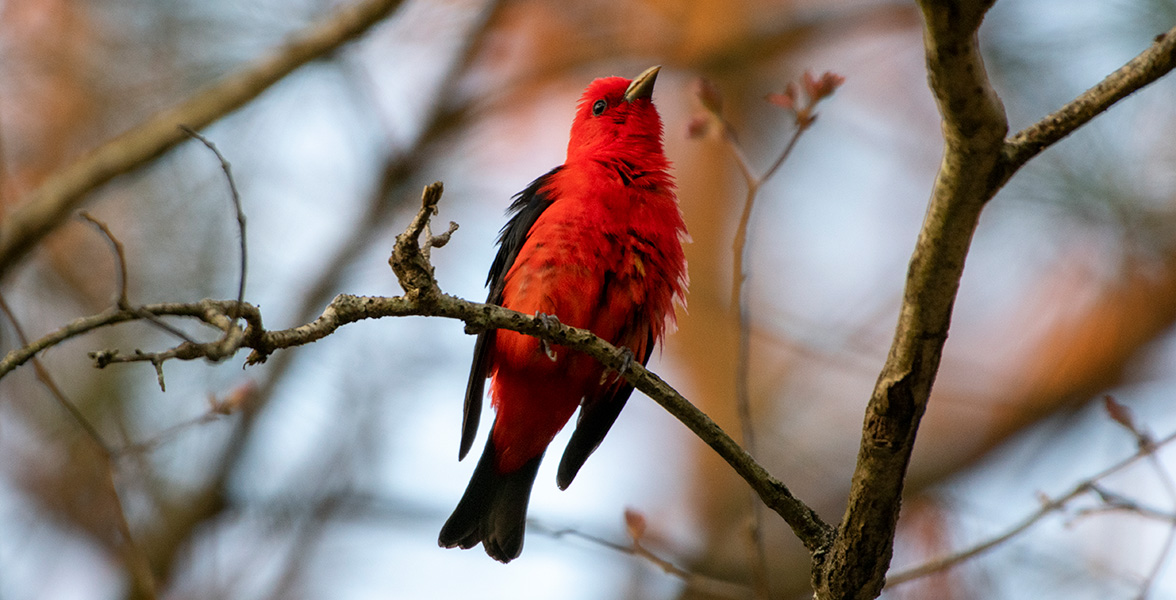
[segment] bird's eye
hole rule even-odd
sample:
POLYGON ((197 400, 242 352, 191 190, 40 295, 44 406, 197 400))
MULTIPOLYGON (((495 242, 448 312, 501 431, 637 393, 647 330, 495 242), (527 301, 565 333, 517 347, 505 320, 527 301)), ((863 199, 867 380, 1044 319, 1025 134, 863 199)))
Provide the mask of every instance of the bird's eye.
POLYGON ((602 114, 605 110, 607 108, 607 104, 605 100, 601 99, 595 102, 592 107, 592 112, 594 116, 598 116, 602 114))

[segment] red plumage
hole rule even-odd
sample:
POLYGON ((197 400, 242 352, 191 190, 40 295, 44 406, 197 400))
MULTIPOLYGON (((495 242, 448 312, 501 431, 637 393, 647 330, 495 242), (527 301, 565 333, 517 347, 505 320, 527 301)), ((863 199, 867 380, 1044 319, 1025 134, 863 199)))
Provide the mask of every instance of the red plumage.
MULTIPOLYGON (((573 121, 565 164, 536 180, 515 198, 488 281, 491 290, 487 301, 528 314, 544 313, 563 323, 588 330, 619 347, 627 348, 644 364, 674 316, 674 301, 682 301, 687 282, 682 242, 686 234, 662 146, 662 124, 650 98, 658 70, 655 66, 632 81, 617 77, 594 80, 584 92, 573 121)), ((478 337, 468 386, 460 457, 466 455, 477 430, 485 377, 491 377, 490 393, 497 415, 485 449, 464 496, 440 533, 441 546, 469 548, 481 542, 490 556, 507 563, 521 553, 527 502, 540 460, 552 439, 581 405, 577 427, 561 461, 557 482, 564 489, 605 435, 632 392, 632 387, 587 355, 552 345, 553 359, 538 339, 508 331, 488 331, 478 337)))

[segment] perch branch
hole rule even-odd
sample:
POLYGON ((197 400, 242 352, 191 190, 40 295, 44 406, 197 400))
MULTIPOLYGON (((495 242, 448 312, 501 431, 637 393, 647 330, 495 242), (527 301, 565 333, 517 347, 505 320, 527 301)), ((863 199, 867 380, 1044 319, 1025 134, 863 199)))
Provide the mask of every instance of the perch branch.
MULTIPOLYGON (((260 310, 247 303, 208 299, 189 304, 173 303, 147 305, 142 308, 155 315, 196 318, 225 332, 232 325, 228 314, 237 309, 249 325, 241 335, 240 346, 253 349, 246 364, 260 363, 277 350, 303 345, 322 339, 344 325, 367 319, 403 316, 435 316, 465 321, 467 333, 499 328, 516 331, 589 354, 613 371, 621 371, 627 361, 625 353, 590 332, 496 306, 471 302, 440 292, 432 275, 432 267, 422 256, 418 239, 440 196, 440 185, 426 187, 421 211, 405 233, 399 236, 392 262, 406 292, 404 296, 390 297, 337 296, 314 321, 290 329, 267 331, 262 328, 260 310)), ((751 486, 767 506, 786 521, 809 550, 815 552, 827 544, 833 530, 814 511, 798 499, 709 418, 653 372, 631 361, 621 374, 636 387, 670 412, 721 456, 751 486)), ((114 308, 95 316, 79 319, 32 343, 9 353, 0 362, 0 377, 32 358, 37 352, 94 329, 141 318, 136 311, 114 308)), ((197 359, 222 360, 218 342, 183 344, 163 352, 123 355, 111 350, 94 354, 99 366, 115 362, 153 362, 171 359, 197 359)))

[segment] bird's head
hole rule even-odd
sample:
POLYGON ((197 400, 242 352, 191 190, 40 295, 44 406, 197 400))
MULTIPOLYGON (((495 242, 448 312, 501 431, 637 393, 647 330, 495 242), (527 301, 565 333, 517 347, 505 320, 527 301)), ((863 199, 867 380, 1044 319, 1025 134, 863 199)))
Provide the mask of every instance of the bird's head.
POLYGON ((647 155, 663 156, 662 143, 662 123, 651 98, 660 66, 653 66, 631 80, 620 77, 600 78, 590 83, 581 97, 572 126, 568 149, 568 162, 578 159, 601 160, 647 155))

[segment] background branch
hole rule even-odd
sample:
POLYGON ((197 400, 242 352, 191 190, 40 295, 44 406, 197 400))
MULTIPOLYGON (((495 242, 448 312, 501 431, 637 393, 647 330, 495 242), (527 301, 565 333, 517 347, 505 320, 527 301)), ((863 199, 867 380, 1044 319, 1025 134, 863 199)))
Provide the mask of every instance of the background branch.
MULTIPOLYGON (((576 537, 608 550, 622 553, 645 560, 665 573, 682 581, 686 587, 704 593, 707 597, 736 598, 747 598, 754 591, 747 586, 732 582, 707 576, 684 569, 650 551, 640 542, 641 536, 635 535, 630 526, 630 543, 626 545, 608 540, 573 528, 551 529, 544 524, 528 520, 528 527, 553 538, 576 537)), ((632 511, 626 511, 627 520, 632 511)))
MULTIPOLYGON (((385 153, 374 172, 374 188, 361 200, 367 207, 333 249, 325 249, 326 262, 312 272, 302 271, 308 285, 295 297, 298 307, 287 321, 296 323, 313 319, 334 296, 345 279, 355 272, 350 265, 382 240, 394 215, 405 205, 403 189, 423 166, 435 160, 441 146, 470 123, 473 105, 480 99, 463 95, 457 86, 473 64, 498 13, 499 2, 487 2, 465 32, 450 64, 444 67, 433 102, 421 121, 422 128, 413 139, 400 139, 386 122, 372 128, 381 135, 379 151, 385 153)), ((166 588, 171 574, 192 557, 187 550, 208 532, 224 525, 243 501, 231 493, 232 482, 250 469, 246 453, 267 436, 267 430, 255 426, 279 411, 267 411, 281 383, 286 380, 300 353, 282 353, 260 370, 253 371, 245 384, 236 385, 232 390, 251 389, 238 415, 211 429, 228 428, 228 439, 208 445, 209 461, 198 487, 184 490, 183 495, 157 500, 167 518, 146 519, 142 545, 148 550, 157 580, 166 588)), ((350 94, 363 114, 376 119, 384 112, 379 93, 370 79, 378 75, 360 51, 331 59, 330 65, 346 76, 345 92, 350 94)), ((39 341, 34 347, 56 344, 63 338, 129 319, 112 309, 94 317, 81 319, 39 341)), ((128 443, 129 452, 137 455, 140 449, 153 447, 158 440, 173 441, 174 434, 222 416, 221 409, 214 407, 210 412, 164 429, 143 445, 128 443)), ((197 313, 216 316, 213 333, 224 336, 225 316, 233 316, 226 305, 211 311, 199 306, 179 307, 172 305, 163 311, 190 318, 197 313)), ((122 281, 126 281, 125 259, 112 233, 107 238, 115 246, 122 281)), ((141 317, 165 323, 140 306, 134 306, 141 317)), ((0 360, 0 378, 15 364, 0 360)), ((245 319, 257 319, 261 314, 250 311, 245 319)), ((252 322, 252 331, 260 330, 260 321, 252 322)), ((194 345, 200 343, 190 337, 180 337, 194 345)), ((235 390, 225 397, 234 399, 240 395, 235 390)), ((196 335, 202 342, 213 338, 196 335)))
MULTIPOLYGON (((92 423, 65 394, 46 368, 36 357, 31 357, 37 378, 61 407, 65 410, 84 433, 100 458, 103 471, 101 478, 114 508, 115 524, 119 536, 118 544, 128 571, 132 576, 131 598, 156 599, 156 582, 151 569, 149 559, 141 546, 137 544, 126 516, 126 512, 115 481, 116 461, 117 456, 92 423)), ((18 320, 2 296, 0 296, 0 309, 8 318, 21 343, 27 346, 29 342, 18 320)))
MULTIPOLYGON (((732 247, 733 257, 731 295, 731 304, 737 316, 739 339, 735 372, 735 398, 743 447, 752 456, 758 455, 750 389, 751 370, 751 311, 744 292, 750 276, 745 267, 751 218, 757 197, 763 185, 771 179, 791 154, 801 136, 816 120, 815 106, 829 96, 844 81, 840 76, 827 72, 818 78, 805 71, 800 86, 793 82, 787 83, 783 93, 769 95, 768 101, 786 110, 793 118, 793 130, 784 147, 769 166, 759 175, 755 175, 745 152, 737 137, 734 126, 724 117, 722 95, 714 84, 704 79, 696 81, 695 93, 708 114, 696 116, 688 129, 692 136, 702 134, 713 121, 719 131, 722 140, 734 158, 747 188, 732 247)), ((754 589, 757 598, 769 598, 771 586, 764 534, 763 506, 754 492, 749 498, 752 523, 750 530, 754 589)))
MULTIPOLYGON (((122 309, 132 309, 128 293, 129 277, 123 245, 110 229, 106 223, 94 217, 86 211, 80 211, 78 215, 96 227, 103 236, 110 244, 115 255, 118 277, 118 289, 115 301, 115 307, 122 309)), ((153 315, 140 309, 134 309, 139 311, 140 316, 161 329, 187 342, 195 343, 187 334, 153 315)))
POLYGON ((1176 432, 1152 444, 1140 447, 1136 453, 1117 463, 1081 481, 1062 494, 1043 500, 1040 508, 1003 532, 971 547, 902 571, 890 575, 885 579, 888 588, 918 579, 934 573, 944 571, 978 556, 1001 545, 1026 531, 1047 516, 1063 509, 1071 501, 1087 493, 1102 495, 1098 490, 1097 484, 1102 480, 1125 469, 1146 457, 1154 460, 1156 451, 1176 440, 1176 432))
POLYGON ((80 205, 86 194, 117 176, 133 170, 154 159, 184 140, 188 136, 177 127, 182 125, 199 130, 251 101, 272 85, 306 63, 331 52, 362 34, 397 8, 402 0, 363 0, 341 9, 333 15, 298 35, 275 52, 222 79, 173 108, 158 113, 140 125, 104 144, 52 175, 24 200, 0 225, 0 278, 4 277, 37 243, 80 205))

